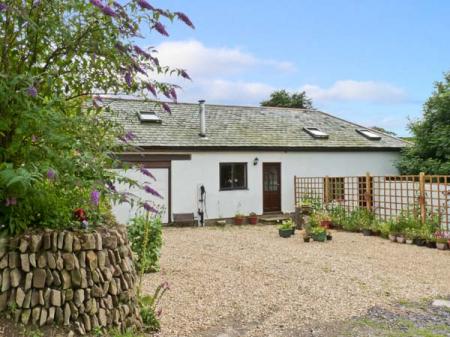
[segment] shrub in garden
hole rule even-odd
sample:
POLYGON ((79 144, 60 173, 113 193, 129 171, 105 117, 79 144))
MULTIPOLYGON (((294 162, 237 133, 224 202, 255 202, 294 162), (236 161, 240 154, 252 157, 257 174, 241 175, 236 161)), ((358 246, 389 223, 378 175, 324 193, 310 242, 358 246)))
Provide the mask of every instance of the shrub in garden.
POLYGON ((362 228, 373 229, 374 218, 374 214, 370 212, 364 208, 355 208, 348 217, 346 217, 342 225, 343 229, 349 231, 356 232, 361 230, 362 228))
MULTIPOLYGON (((154 80, 158 73, 179 75, 188 79, 188 74, 182 69, 171 69, 161 66, 154 48, 142 48, 136 43, 143 35, 140 28, 168 36, 163 22, 178 19, 192 27, 191 21, 182 13, 153 7, 146 1, 109 2, 100 0, 44 1, 9 0, 0 2, 0 35, 2 39, 0 50, 0 221, 3 232, 14 235, 30 227, 65 227, 78 226, 80 222, 91 225, 103 224, 111 201, 130 201, 130 195, 116 193, 113 183, 120 181, 134 185, 133 181, 118 177, 109 169, 119 167, 113 154, 131 145, 135 134, 113 122, 99 94, 106 93, 132 94, 138 92, 145 96, 161 93, 176 102, 176 86, 154 80), (80 208, 84 217, 73 216, 80 208)), ((166 111, 170 110, 167 104, 162 104, 166 111)), ((147 210, 156 211, 147 205, 147 210)))
POLYGON ((162 244, 162 224, 160 216, 153 216, 151 217, 147 215, 138 216, 132 219, 130 223, 127 227, 132 249, 137 255, 137 269, 144 273, 159 271, 159 265, 158 261, 162 244))

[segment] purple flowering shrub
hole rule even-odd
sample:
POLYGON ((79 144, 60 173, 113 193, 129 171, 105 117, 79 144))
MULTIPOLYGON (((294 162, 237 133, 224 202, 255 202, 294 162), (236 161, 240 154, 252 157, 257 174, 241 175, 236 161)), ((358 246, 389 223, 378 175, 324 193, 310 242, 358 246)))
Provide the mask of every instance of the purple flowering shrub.
MULTIPOLYGON (((189 75, 185 69, 172 69, 163 65, 154 47, 149 47, 138 42, 149 34, 169 36, 167 24, 177 20, 190 28, 195 27, 185 14, 155 7, 150 1, 63 0, 45 1, 0 0, 0 35, 2 39, 0 46, 0 228, 9 234, 16 234, 30 227, 50 227, 92 226, 111 221, 110 208, 111 202, 129 202, 150 213, 159 211, 151 205, 135 199, 133 195, 116 191, 115 184, 121 181, 136 187, 136 182, 116 175, 112 169, 122 167, 114 154, 126 149, 130 150, 135 135, 125 130, 106 115, 111 114, 101 98, 103 94, 139 94, 156 100, 161 97, 176 101, 178 86, 156 81, 156 75, 160 73, 177 75, 190 81, 189 75)), ((153 196, 159 196, 150 184, 140 187, 153 196)), ((170 113, 169 104, 154 101, 170 113)), ((152 178, 151 172, 141 167, 142 174, 152 178)))

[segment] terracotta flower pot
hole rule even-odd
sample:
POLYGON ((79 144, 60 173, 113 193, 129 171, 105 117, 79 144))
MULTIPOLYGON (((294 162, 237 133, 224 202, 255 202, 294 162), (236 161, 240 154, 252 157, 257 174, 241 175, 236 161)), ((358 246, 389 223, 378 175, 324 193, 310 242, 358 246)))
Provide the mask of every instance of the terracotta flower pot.
POLYGON ((235 217, 234 220, 235 225, 242 225, 244 218, 242 217, 235 217))
POLYGON ((256 225, 258 221, 258 217, 256 215, 252 216, 254 215, 250 216, 248 216, 248 223, 254 225, 256 225))
POLYGON ((331 220, 321 220, 320 222, 320 226, 324 228, 329 229, 332 227, 332 223, 331 220))

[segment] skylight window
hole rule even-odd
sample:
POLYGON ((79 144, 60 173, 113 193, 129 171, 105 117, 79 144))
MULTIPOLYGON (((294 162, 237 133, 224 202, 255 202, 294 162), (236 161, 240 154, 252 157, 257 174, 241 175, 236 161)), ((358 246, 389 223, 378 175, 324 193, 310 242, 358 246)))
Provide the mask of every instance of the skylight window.
POLYGON ((161 123, 161 119, 160 118, 155 112, 149 111, 140 111, 138 114, 139 120, 142 122, 148 122, 157 123, 161 123))
POLYGON ((381 138, 381 136, 369 130, 365 129, 357 129, 356 131, 365 137, 370 140, 380 140, 381 138))
POLYGON ((313 127, 305 127, 304 130, 314 138, 321 139, 326 139, 330 136, 328 134, 322 131, 317 128, 313 127))

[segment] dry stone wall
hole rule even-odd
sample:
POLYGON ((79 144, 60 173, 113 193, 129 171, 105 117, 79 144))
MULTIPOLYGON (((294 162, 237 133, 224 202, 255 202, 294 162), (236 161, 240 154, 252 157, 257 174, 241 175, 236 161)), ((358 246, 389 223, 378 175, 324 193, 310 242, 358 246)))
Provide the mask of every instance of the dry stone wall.
POLYGON ((42 326, 54 323, 71 327, 81 334, 91 331, 97 327, 115 327, 123 328, 133 325, 140 325, 141 321, 135 293, 136 273, 132 259, 132 255, 125 227, 120 226, 112 228, 98 228, 93 231, 53 231, 47 230, 25 234, 19 237, 4 239, 0 242, 0 311, 10 310, 17 322, 42 326))

